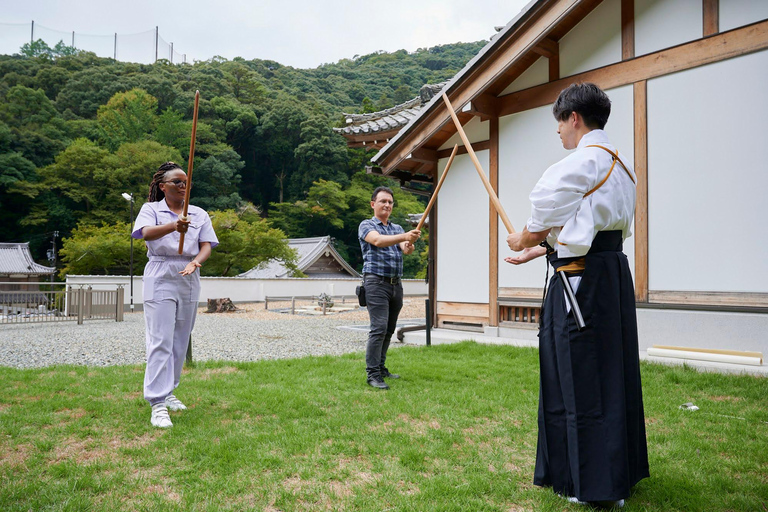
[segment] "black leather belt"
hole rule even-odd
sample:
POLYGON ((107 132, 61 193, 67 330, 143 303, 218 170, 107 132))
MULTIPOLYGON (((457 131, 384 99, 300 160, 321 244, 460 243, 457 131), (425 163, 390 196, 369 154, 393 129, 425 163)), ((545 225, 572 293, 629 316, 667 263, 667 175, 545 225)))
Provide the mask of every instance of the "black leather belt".
POLYGON ((384 282, 394 285, 398 284, 402 281, 400 277, 391 277, 381 276, 376 274, 372 274, 368 273, 370 274, 365 274, 364 278, 365 277, 371 276, 377 278, 384 282))

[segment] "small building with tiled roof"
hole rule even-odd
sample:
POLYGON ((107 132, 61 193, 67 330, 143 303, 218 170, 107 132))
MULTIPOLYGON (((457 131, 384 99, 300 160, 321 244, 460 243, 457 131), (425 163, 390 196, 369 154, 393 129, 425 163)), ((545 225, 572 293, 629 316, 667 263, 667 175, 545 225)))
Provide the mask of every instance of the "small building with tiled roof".
POLYGON ((347 139, 349 147, 364 147, 368 149, 381 149, 386 145, 390 138, 417 116, 423 105, 429 102, 442 88, 446 82, 436 84, 427 84, 422 87, 419 96, 394 107, 382 111, 360 114, 343 113, 346 120, 346 126, 342 128, 334 128, 334 131, 347 139))
POLYGON ((32 257, 28 243, 0 243, 0 280, 11 281, 36 281, 43 276, 48 277, 55 273, 55 268, 41 265, 36 263, 32 257))
MULTIPOLYGON (((297 268, 308 277, 317 278, 333 278, 346 277, 361 278, 360 274, 346 262, 333 246, 331 236, 320 237, 288 239, 289 247, 297 252, 298 259, 297 268)), ((239 277, 260 278, 285 278, 292 277, 291 270, 284 266, 281 262, 272 260, 263 266, 256 267, 239 275, 239 277)))

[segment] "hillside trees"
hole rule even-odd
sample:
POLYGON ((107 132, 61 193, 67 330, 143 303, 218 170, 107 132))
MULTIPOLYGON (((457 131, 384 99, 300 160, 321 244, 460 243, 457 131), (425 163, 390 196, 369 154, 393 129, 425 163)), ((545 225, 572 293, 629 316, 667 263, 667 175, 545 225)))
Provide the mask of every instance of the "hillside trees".
MULTIPOLYGON (((187 167, 194 90, 200 90, 201 96, 192 202, 210 210, 231 210, 248 201, 255 203, 266 222, 282 226, 286 237, 332 235, 354 265, 359 264, 355 226, 371 213, 365 197, 382 178, 355 174, 362 170, 372 154, 345 147, 345 140, 332 132, 342 113, 382 108, 415 96, 422 85, 449 79, 483 44, 461 43, 405 52, 378 52, 308 69, 297 69, 267 60, 221 59, 178 65, 163 61, 150 65, 120 62, 87 53, 30 45, 28 55, 0 56, 0 241, 20 241, 46 237, 55 230, 67 238, 77 226, 113 225, 128 218, 120 194, 127 191, 142 200, 154 169, 168 159, 187 167), (329 215, 324 200, 334 194, 342 194, 329 215), (308 215, 312 201, 323 203, 308 215)), ((419 201, 407 195, 414 203, 406 213, 420 211, 419 201)), ((44 250, 34 255, 43 260, 44 250)))

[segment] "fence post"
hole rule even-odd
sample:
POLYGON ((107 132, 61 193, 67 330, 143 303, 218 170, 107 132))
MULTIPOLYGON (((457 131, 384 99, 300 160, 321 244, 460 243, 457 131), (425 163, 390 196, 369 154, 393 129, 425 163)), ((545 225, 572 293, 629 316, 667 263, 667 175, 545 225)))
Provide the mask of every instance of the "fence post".
POLYGON ((123 322, 124 306, 124 288, 120 285, 119 285, 116 293, 117 297, 116 302, 116 322, 123 322))
POLYGON ((291 314, 294 315, 295 313, 295 296, 291 297, 291 314))
POLYGON ((268 310, 268 296, 265 296, 265 310, 268 310))
POLYGON ((83 325, 83 313, 84 305, 85 291, 82 287, 76 290, 75 296, 77 297, 78 325, 83 325))

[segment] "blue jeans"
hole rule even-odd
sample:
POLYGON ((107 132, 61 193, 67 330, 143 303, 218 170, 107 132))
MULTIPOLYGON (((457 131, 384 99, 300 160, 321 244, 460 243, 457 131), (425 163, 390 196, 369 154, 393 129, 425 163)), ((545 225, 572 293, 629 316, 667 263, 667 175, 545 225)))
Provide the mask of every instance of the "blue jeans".
POLYGON ((379 276, 367 274, 364 280, 367 305, 370 321, 370 329, 366 351, 366 370, 368 377, 381 376, 381 372, 385 367, 386 354, 389 347, 391 338, 396 328, 398 316, 403 304, 403 291, 401 283, 391 284, 383 280, 379 276))

